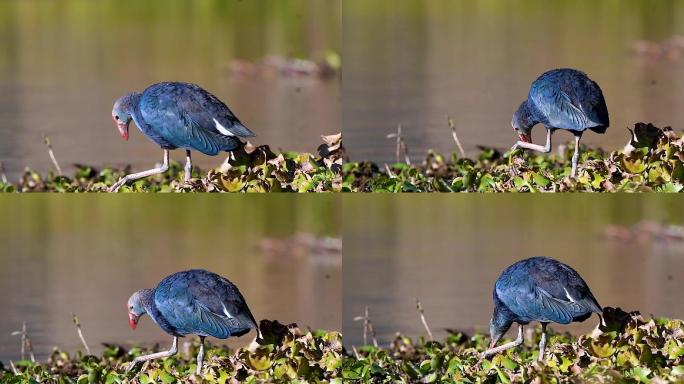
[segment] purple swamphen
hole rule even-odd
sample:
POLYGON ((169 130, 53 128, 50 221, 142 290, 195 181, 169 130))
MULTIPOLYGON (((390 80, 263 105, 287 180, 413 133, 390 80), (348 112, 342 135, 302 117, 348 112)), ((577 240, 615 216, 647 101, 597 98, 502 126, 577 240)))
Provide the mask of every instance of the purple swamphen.
POLYGON ((585 282, 575 270, 563 263, 547 257, 532 257, 515 263, 502 272, 495 284, 493 298, 495 307, 490 323, 491 344, 489 349, 482 354, 483 358, 520 345, 523 341, 523 326, 533 321, 539 321, 542 326, 542 334, 539 346, 539 361, 543 359, 546 343, 546 327, 549 322, 564 324, 584 321, 594 313, 598 313, 603 324, 602 309, 585 282), (519 325, 517 340, 495 348, 496 344, 514 322, 519 325))
POLYGON ((174 273, 161 281, 155 289, 140 289, 129 298, 127 305, 130 328, 134 330, 141 316, 147 314, 167 333, 173 336, 173 342, 170 350, 143 356, 136 357, 127 369, 130 370, 139 363, 148 360, 172 356, 177 353, 178 338, 188 335, 198 335, 200 339, 200 347, 197 357, 197 366, 196 373, 200 375, 204 353, 204 339, 208 336, 224 339, 233 336, 241 336, 255 328, 258 340, 260 337, 259 328, 244 299, 236 286, 228 280, 214 273, 204 270, 197 269, 174 273))
POLYGON ((575 137, 575 146, 573 155, 571 176, 575 178, 579 156, 579 144, 582 133, 588 129, 601 134, 605 132, 609 125, 609 117, 607 107, 601 90, 597 83, 588 78, 586 74, 578 70, 565 68, 551 70, 543 74, 532 83, 527 100, 523 101, 513 116, 511 123, 512 127, 519 134, 519 141, 513 146, 512 150, 519 147, 546 153, 551 151, 551 136, 554 130, 561 129, 571 131, 575 137), (531 128, 537 124, 543 124, 547 130, 547 140, 545 146, 533 144, 531 138, 531 128))
POLYGON ((122 137, 127 141, 129 125, 132 119, 145 135, 164 150, 163 162, 160 167, 124 176, 111 187, 110 191, 115 192, 122 186, 128 182, 152 175, 166 172, 168 168, 170 150, 181 148, 186 149, 185 182, 190 180, 192 167, 191 150, 199 151, 207 155, 215 155, 222 151, 233 151, 244 146, 239 137, 254 137, 254 133, 244 126, 226 105, 214 95, 194 84, 178 82, 164 82, 151 85, 141 93, 135 92, 124 95, 115 102, 112 112, 112 117, 122 137))

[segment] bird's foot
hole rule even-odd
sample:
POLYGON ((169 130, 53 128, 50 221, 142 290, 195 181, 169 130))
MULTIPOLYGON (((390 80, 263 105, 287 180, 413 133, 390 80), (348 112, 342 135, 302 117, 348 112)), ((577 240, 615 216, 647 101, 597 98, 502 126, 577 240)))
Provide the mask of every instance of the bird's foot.
POLYGON ((127 373, 129 373, 134 369, 138 362, 134 360, 135 361, 130 362, 126 368, 125 371, 127 373))
POLYGON ((109 192, 114 193, 118 192, 119 189, 124 185, 125 185, 128 180, 125 176, 123 177, 122 177, 114 184, 109 188, 109 192))

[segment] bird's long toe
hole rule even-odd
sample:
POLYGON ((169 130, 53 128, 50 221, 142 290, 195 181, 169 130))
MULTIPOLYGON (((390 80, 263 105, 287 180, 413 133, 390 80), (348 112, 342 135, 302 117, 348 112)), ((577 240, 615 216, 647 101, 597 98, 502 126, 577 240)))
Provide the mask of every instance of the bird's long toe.
POLYGON ((127 180, 125 176, 123 177, 122 177, 114 184, 110 187, 109 192, 115 193, 125 184, 127 180))

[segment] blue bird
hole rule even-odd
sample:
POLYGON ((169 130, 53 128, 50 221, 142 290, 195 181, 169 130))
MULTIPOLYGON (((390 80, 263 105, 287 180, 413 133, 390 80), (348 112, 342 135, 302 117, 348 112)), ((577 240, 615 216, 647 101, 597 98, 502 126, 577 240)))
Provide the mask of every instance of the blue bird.
POLYGON ((546 343, 546 327, 549 322, 568 324, 572 322, 581 322, 587 319, 594 313, 598 313, 603 325, 602 309, 585 282, 576 271, 569 266, 556 260, 545 257, 532 257, 515 263, 504 270, 497 280, 493 292, 494 310, 490 323, 491 344, 489 349, 482 354, 484 358, 508 349, 519 346, 523 341, 523 326, 533 321, 539 321, 542 326, 542 334, 539 346, 539 361, 543 359, 546 343), (517 340, 495 348, 500 338, 506 333, 513 323, 519 324, 517 340))
POLYGON ((135 92, 124 95, 115 102, 112 112, 112 118, 124 140, 128 140, 131 119, 145 135, 165 151, 161 167, 124 176, 111 187, 110 191, 115 192, 122 186, 128 182, 152 175, 166 172, 168 168, 170 150, 181 148, 186 149, 185 182, 189 182, 192 168, 191 149, 213 156, 222 151, 232 151, 240 148, 244 145, 239 138, 256 136, 253 132, 246 128, 225 104, 215 96, 195 84, 176 82, 165 82, 152 85, 140 93, 135 92))
POLYGON ((513 146, 512 150, 519 147, 546 153, 551 151, 551 136, 554 130, 561 129, 571 131, 575 137, 575 147, 572 159, 572 167, 571 176, 575 178, 579 156, 579 142, 584 131, 588 129, 601 134, 605 133, 609 125, 609 117, 607 107, 600 87, 584 73, 578 70, 565 68, 551 70, 543 74, 532 83, 527 100, 523 101, 513 116, 511 123, 512 127, 519 134, 519 141, 513 146), (537 124, 543 124, 547 130, 547 140, 545 146, 533 144, 531 138, 531 128, 537 124))
POLYGON ((253 329, 257 331, 257 339, 261 339, 258 326, 238 288, 228 280, 214 273, 204 270, 197 269, 175 273, 163 279, 155 289, 140 289, 129 298, 127 306, 130 327, 134 331, 141 316, 147 313, 163 331, 173 336, 173 342, 170 350, 143 356, 136 357, 128 368, 130 371, 136 364, 148 360, 172 356, 177 353, 178 338, 188 335, 198 335, 200 339, 200 347, 197 357, 196 373, 200 375, 204 354, 204 339, 208 336, 223 339, 233 336, 241 336, 253 329))

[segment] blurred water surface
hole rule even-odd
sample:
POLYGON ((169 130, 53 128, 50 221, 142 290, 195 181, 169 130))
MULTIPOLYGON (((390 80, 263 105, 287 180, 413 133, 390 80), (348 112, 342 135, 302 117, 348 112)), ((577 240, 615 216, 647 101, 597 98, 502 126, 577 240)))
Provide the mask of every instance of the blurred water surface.
MULTIPOLYGON (((503 1, 433 0, 379 1, 347 0, 343 4, 343 54, 345 62, 343 91, 343 128, 349 155, 356 160, 369 159, 380 163, 396 161, 394 141, 384 137, 401 123, 413 161, 417 161, 430 148, 451 152, 456 149, 447 124, 447 114, 454 119, 462 144, 470 155, 476 153, 478 144, 509 149, 516 137, 510 126, 512 114, 526 97, 531 82, 546 70, 559 67, 575 67, 583 70, 602 87, 610 113, 611 127, 605 135, 589 133, 582 139, 584 143, 603 146, 612 151, 627 144, 628 134, 626 129, 639 120, 684 129, 684 60, 649 61, 633 53, 633 44, 639 40, 660 42, 674 35, 684 34, 684 2, 672 0, 602 1, 547 1, 543 0, 503 1)), ((557 132, 556 144, 569 142, 573 136, 566 132, 557 132)), ((545 141, 544 130, 538 127, 534 132, 535 141, 545 141)))
MULTIPOLYGON (((663 224, 684 225, 684 202, 675 195, 619 195, 607 196, 568 195, 542 196, 461 196, 457 199, 446 196, 420 196, 406 195, 388 199, 381 196, 345 196, 344 230, 343 319, 344 343, 348 346, 362 344, 362 323, 352 319, 363 314, 366 305, 380 342, 387 345, 397 331, 412 336, 426 335, 415 304, 416 297, 421 300, 428 323, 437 338, 445 337, 447 328, 469 331, 479 330, 487 333, 493 307, 492 294, 494 282, 505 268, 520 259, 541 255, 553 257, 570 265, 581 274, 602 306, 621 307, 626 310, 638 310, 646 314, 684 318, 684 302, 680 299, 684 288, 684 243, 648 237, 646 230, 638 230, 631 236, 614 238, 615 228, 632 229, 635 224, 651 221, 663 224)), ((595 316, 584 322, 567 326, 551 325, 556 331, 589 332, 599 321, 595 316)))
MULTIPOLYGON (((141 288, 154 287, 162 278, 176 271, 193 268, 204 268, 225 276, 237 285, 246 299, 256 319, 276 319, 284 323, 296 322, 303 327, 341 329, 341 260, 315 254, 266 251, 263 246, 265 239, 288 239, 300 233, 318 236, 340 237, 340 214, 339 199, 331 195, 309 196, 305 199, 285 196, 197 197, 132 196, 118 199, 107 199, 96 196, 35 196, 7 197, 0 199, 0 211, 5 219, 0 224, 0 300, 0 361, 18 360, 20 356, 20 338, 10 333, 21 328, 22 321, 26 321, 30 337, 39 358, 44 358, 54 345, 71 352, 81 347, 71 316, 73 312, 79 316, 85 336, 95 354, 100 351, 102 342, 150 345, 159 342, 165 347, 172 340, 147 317, 142 318, 135 333, 127 327, 126 302, 131 293, 141 288)), ((255 334, 251 333, 228 343, 235 346, 247 345, 255 334)))
MULTIPOLYGON (((159 80, 196 82, 222 99, 245 124, 259 136, 253 142, 287 150, 314 151, 320 142, 320 134, 340 132, 339 80, 335 77, 325 81, 315 77, 300 77, 233 75, 228 71, 233 59, 257 60, 271 54, 320 59, 328 51, 340 52, 340 0, 333 0, 167 1, 108 0, 102 1, 76 0, 63 1, 7 0, 0 2, 0 155, 10 177, 15 178, 27 166, 47 171, 51 164, 42 140, 44 133, 51 137, 56 155, 63 167, 75 163, 99 166, 132 164, 136 169, 146 169, 161 161, 161 150, 134 128, 129 143, 121 140, 111 120, 111 108, 116 98, 130 91, 140 91, 159 80)), ((207 169, 218 166, 222 160, 197 154, 197 165, 207 169)), ((182 160, 184 155, 179 151, 171 157, 182 160)))

